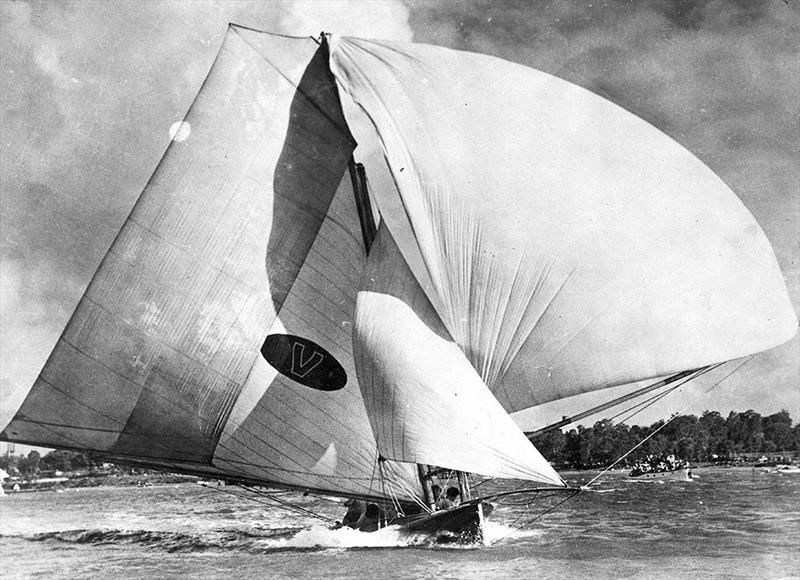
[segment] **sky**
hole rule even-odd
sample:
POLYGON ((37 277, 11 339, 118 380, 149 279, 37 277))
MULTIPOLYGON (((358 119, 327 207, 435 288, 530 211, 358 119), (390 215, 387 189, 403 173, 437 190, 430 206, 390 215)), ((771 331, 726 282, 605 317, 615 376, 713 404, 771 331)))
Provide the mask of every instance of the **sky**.
MULTIPOLYGON (((489 54, 555 74, 607 98, 658 127, 710 166, 739 196, 758 221, 774 248, 796 311, 800 308, 800 120, 800 4, 792 1, 574 1, 530 2, 417 0, 401 1, 148 2, 136 1, 17 2, 0 2, 0 108, 2 115, 0 245, 0 423, 5 425, 41 368, 83 292, 170 140, 169 128, 184 116, 212 63, 229 22, 284 34, 316 36, 323 30, 346 35, 422 42, 489 54)), ((675 412, 754 410, 766 415, 787 408, 795 420, 800 419, 800 344, 797 337, 792 342, 757 356, 725 379, 734 366, 723 368, 635 418, 632 423, 648 423, 675 412)), ((524 427, 535 426, 578 411, 618 391, 545 406, 517 417, 524 427)))

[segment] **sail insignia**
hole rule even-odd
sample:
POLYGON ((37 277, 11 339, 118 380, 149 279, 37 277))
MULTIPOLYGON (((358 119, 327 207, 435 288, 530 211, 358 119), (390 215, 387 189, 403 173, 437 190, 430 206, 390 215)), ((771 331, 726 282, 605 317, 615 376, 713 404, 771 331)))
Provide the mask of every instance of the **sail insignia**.
POLYGON ((292 335, 278 334, 270 334, 261 349, 262 355, 266 361, 285 376, 308 387, 323 391, 335 391, 344 388, 347 383, 347 373, 335 357, 322 347, 311 340, 292 335))

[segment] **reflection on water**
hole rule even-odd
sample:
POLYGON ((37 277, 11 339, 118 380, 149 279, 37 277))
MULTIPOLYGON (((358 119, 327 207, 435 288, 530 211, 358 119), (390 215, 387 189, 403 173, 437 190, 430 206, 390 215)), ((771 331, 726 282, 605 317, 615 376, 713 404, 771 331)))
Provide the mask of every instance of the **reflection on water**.
MULTIPOLYGON (((607 475, 594 490, 580 494, 542 516, 563 497, 530 504, 514 496, 498 506, 486 531, 491 546, 462 548, 432 546, 425 538, 404 536, 391 528, 370 535, 348 529, 330 530, 321 522, 214 489, 191 484, 142 488, 91 488, 10 495, 0 499, 0 573, 3 578, 52 576, 137 578, 142 576, 229 577, 256 576, 318 578, 376 577, 409 578, 437 576, 465 578, 590 577, 673 578, 678 574, 711 578, 754 578, 797 577, 800 572, 800 476, 739 469, 700 469, 700 479, 690 482, 637 482, 620 473, 607 475)), ((297 495, 292 498, 303 506, 337 518, 345 511, 338 502, 297 495)), ((595 473, 566 473, 571 485, 585 484, 595 473)), ((497 483, 486 484, 486 493, 498 489, 497 483)))

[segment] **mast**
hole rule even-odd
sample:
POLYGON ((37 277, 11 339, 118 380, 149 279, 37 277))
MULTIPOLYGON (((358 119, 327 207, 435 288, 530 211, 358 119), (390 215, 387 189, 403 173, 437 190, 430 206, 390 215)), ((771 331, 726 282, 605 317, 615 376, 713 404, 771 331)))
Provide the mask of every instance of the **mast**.
POLYGON ((351 155, 348 165, 348 170, 351 178, 365 249, 368 255, 377 232, 374 216, 369 198, 366 180, 366 174, 363 164, 355 162, 351 155))
POLYGON ((423 464, 417 464, 418 475, 423 488, 424 496, 424 502, 431 510, 435 509, 436 498, 434 498, 430 472, 430 466, 423 464))
MULTIPOLYGON (((347 165, 350 175, 366 253, 368 254, 374 241, 377 231, 368 191, 365 168, 362 163, 356 163, 352 155, 347 165)), ((431 466, 424 464, 417 464, 417 473, 423 489, 425 504, 434 510, 437 499, 433 493, 432 485, 431 466)), ((460 471, 456 471, 460 495, 463 501, 471 500, 471 491, 467 473, 460 471)))

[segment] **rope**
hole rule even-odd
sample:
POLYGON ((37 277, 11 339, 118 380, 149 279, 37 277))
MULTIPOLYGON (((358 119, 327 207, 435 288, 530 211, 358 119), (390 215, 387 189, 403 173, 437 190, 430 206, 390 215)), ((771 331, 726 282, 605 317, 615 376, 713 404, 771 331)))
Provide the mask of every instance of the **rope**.
POLYGON ((405 514, 392 484, 391 480, 384 472, 384 467, 382 463, 379 466, 380 468, 384 494, 388 496, 395 511, 398 516, 405 516, 405 514), (388 495, 386 490, 388 484, 388 495))
MULTIPOLYGON (((725 363, 719 363, 705 368, 691 375, 684 381, 666 391, 637 404, 614 416, 617 417, 637 407, 641 407, 623 421, 627 421, 668 394, 681 387, 690 381, 725 363)), ((662 425, 587 483, 582 489, 587 489, 609 470, 680 415, 685 408, 674 414, 662 425)), ((494 541, 489 545, 495 545, 535 522, 573 498, 580 491, 575 491, 540 514, 534 517, 505 535, 494 541)), ((755 355, 751 355, 705 391, 705 395, 718 386, 731 375, 736 372, 751 360, 755 355)), ((511 528, 521 519, 525 511, 512 522, 511 528)), ((537 492, 534 500, 539 496, 537 492)), ((479 483, 484 483, 489 480, 485 480, 479 483)))
MULTIPOLYGON (((649 435, 612 463, 586 484, 583 488, 588 488, 596 481, 625 458, 664 428, 680 415, 689 406, 684 406, 681 410, 675 413, 664 423, 649 435)), ((696 378, 718 367, 723 363, 710 366, 690 376, 685 381, 663 393, 654 401, 638 410, 632 415, 626 419, 626 421, 656 402, 662 397, 678 388, 683 386, 687 382, 696 378)), ((718 386, 730 376, 741 368, 751 360, 754 355, 751 355, 715 383, 704 392, 705 395, 718 386)))
POLYGON ((692 380, 697 378, 719 366, 719 364, 715 364, 701 369, 683 379, 665 391, 654 395, 645 400, 635 404, 609 418, 612 420, 631 411, 634 411, 630 415, 621 420, 619 423, 625 423, 643 411, 692 380))
POLYGON ((424 511, 428 513, 432 513, 432 510, 421 500, 419 498, 415 490, 408 485, 402 478, 398 478, 396 482, 402 491, 408 496, 412 498, 413 502, 417 505, 424 511))
MULTIPOLYGON (((238 486, 256 495, 270 500, 275 504, 284 509, 305 515, 324 521, 331 524, 337 524, 336 520, 316 513, 311 510, 278 499, 271 494, 248 486, 238 486)), ((236 493, 226 488, 218 487, 203 486, 207 489, 228 494, 237 497, 250 500, 263 505, 268 505, 273 506, 269 502, 261 501, 249 495, 236 493)))
MULTIPOLYGON (((517 528, 513 529, 512 531, 496 540, 490 543, 490 547, 504 540, 540 519, 577 495, 581 491, 577 490, 569 495, 540 514, 532 518, 517 528)), ((525 512, 517 517, 511 525, 513 527, 515 523, 521 519, 525 512)), ((538 495, 538 491, 535 497, 534 495, 534 501, 538 495)))

